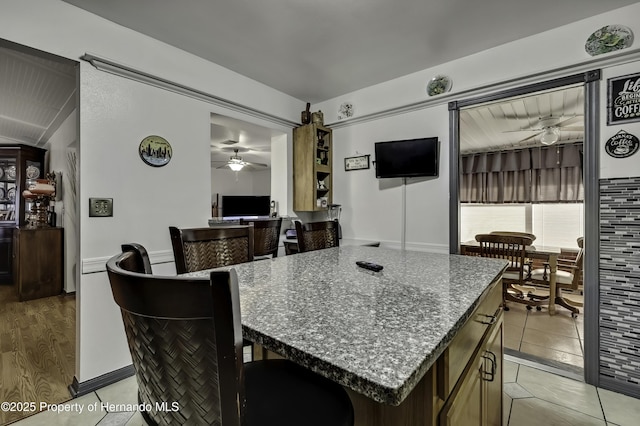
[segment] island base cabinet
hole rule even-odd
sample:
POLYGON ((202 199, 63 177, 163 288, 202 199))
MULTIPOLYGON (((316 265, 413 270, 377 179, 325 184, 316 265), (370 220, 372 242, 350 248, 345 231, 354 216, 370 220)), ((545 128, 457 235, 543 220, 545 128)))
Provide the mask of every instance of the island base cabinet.
POLYGON ((467 366, 440 413, 438 422, 439 426, 457 426, 462 425, 477 426, 502 426, 502 418, 503 342, 503 314, 500 313, 496 322, 490 330, 489 334, 482 344, 477 348, 472 360, 467 366))
MULTIPOLYGON (((502 426, 503 332, 502 287, 501 280, 497 280, 488 287, 481 302, 448 346, 405 399, 397 406, 380 403, 364 395, 345 387, 353 403, 356 426, 472 426, 481 425, 502 426)), ((254 348, 254 359, 282 358, 255 343, 254 348)))

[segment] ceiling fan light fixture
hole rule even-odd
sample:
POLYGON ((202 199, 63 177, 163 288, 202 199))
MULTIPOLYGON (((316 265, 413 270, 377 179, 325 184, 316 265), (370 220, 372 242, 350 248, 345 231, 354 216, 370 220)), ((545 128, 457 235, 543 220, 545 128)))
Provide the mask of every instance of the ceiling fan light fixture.
POLYGON ((237 162, 233 162, 228 164, 230 169, 237 172, 238 171, 239 171, 245 166, 242 164, 237 162))
POLYGON ((559 132, 557 127, 546 127, 542 133, 540 139, 541 143, 545 145, 551 145, 555 143, 559 140, 559 132))

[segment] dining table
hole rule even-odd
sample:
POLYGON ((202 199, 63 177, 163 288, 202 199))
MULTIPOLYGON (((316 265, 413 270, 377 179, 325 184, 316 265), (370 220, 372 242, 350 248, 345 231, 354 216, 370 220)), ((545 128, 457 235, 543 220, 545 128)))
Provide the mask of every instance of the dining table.
MULTIPOLYGON (((351 393, 373 404, 391 407, 404 404, 410 410, 423 410, 422 394, 415 396, 415 403, 406 403, 420 383, 483 300, 490 286, 498 282, 508 263, 504 260, 366 246, 342 246, 240 264, 217 269, 236 269, 239 286, 243 336, 271 352, 293 361, 344 386, 351 393), (384 269, 376 272, 357 266, 358 260, 380 264, 384 269)), ((194 277, 207 277, 211 270, 203 270, 182 275, 194 277)), ((389 420, 385 424, 431 424, 422 419, 408 423, 389 420)), ((359 419, 356 407, 356 424, 369 424, 369 420, 359 419)))
MULTIPOLYGON (((549 295, 548 314, 551 316, 556 315, 556 311, 557 277, 557 264, 558 258, 562 252, 561 247, 541 245, 531 245, 525 247, 528 259, 534 259, 539 260, 548 265, 549 271, 549 295)), ((479 243, 475 240, 461 242, 460 249, 461 254, 466 255, 479 256, 479 243)))

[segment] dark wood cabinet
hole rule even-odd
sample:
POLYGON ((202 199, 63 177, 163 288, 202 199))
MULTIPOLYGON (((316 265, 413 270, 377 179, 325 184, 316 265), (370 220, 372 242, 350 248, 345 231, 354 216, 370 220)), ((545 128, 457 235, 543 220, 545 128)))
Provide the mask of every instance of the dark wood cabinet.
POLYGON ((22 196, 22 192, 27 189, 29 184, 37 179, 45 176, 45 165, 44 160, 46 149, 25 145, 0 145, 0 284, 12 284, 14 280, 12 271, 13 257, 13 238, 14 228, 25 225, 26 221, 27 211, 30 207, 30 203, 22 196))
POLYGON ((13 236, 14 253, 13 258, 13 268, 16 287, 20 301, 28 300, 57 295, 61 293, 63 289, 63 228, 15 228, 13 236))

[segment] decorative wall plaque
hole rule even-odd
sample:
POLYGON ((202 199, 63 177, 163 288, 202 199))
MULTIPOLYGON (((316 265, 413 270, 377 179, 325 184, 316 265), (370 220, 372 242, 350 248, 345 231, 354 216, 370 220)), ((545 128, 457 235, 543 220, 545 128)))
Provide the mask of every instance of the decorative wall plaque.
POLYGON ((640 146, 640 142, 638 137, 623 130, 620 131, 610 138, 609 138, 605 144, 605 150, 608 155, 615 158, 625 158, 629 157, 637 152, 640 146))
POLYGON ((630 122, 640 121, 640 73, 608 79, 608 85, 607 108, 608 109, 607 120, 608 125, 630 122))
POLYGON ((168 164, 172 156, 172 148, 168 141, 159 136, 152 135, 143 139, 139 146, 139 153, 142 160, 147 164, 154 167, 160 167, 168 164))

